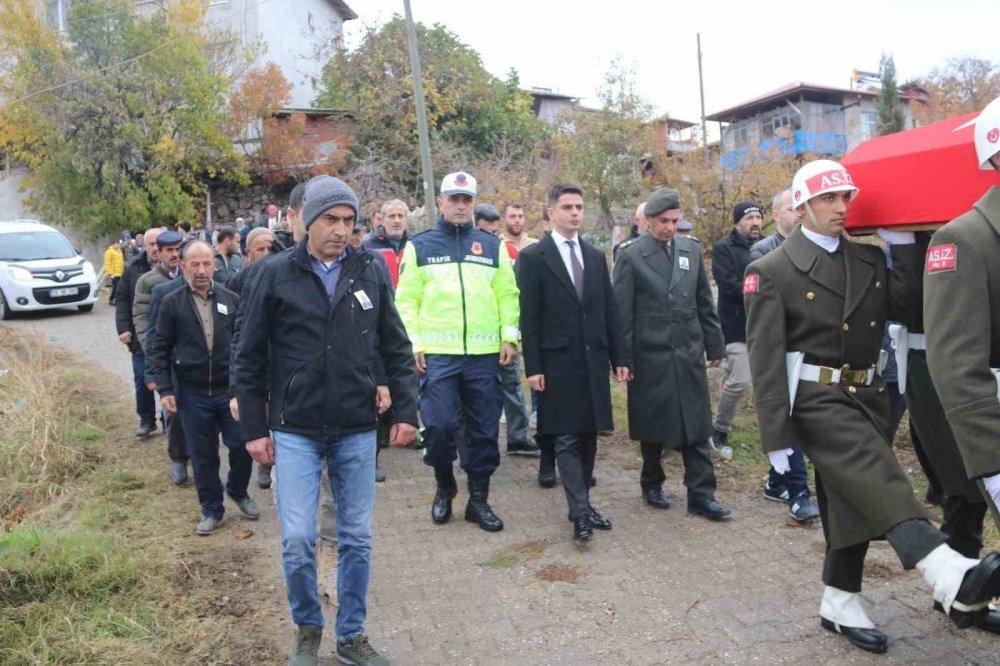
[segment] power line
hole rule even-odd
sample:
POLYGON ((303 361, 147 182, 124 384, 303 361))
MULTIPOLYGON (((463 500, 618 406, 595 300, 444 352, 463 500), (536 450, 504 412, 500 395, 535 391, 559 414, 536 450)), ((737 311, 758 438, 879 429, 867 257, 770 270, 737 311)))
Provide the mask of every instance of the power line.
MULTIPOLYGON (((81 82, 114 68, 130 64, 179 41, 184 37, 180 36, 169 40, 146 51, 98 69, 85 75, 47 88, 34 91, 23 96, 3 103, 0 109, 23 102, 36 96, 62 89, 81 82)), ((221 22, 228 21, 229 17, 222 17, 205 23, 206 28, 221 22)), ((258 2, 247 5, 245 9, 256 8, 270 0, 258 0, 258 2)))

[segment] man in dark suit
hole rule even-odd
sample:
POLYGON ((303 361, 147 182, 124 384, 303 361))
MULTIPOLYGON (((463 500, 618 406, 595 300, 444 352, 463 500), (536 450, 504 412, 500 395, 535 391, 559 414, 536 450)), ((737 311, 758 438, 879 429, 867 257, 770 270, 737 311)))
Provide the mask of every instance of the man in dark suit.
POLYGON ((593 528, 609 530, 612 524, 590 504, 589 488, 595 461, 598 431, 612 429, 609 371, 613 368, 617 382, 628 380, 630 357, 623 343, 617 308, 604 255, 580 239, 579 232, 583 219, 583 192, 573 185, 557 185, 549 192, 549 215, 554 230, 537 243, 525 248, 519 256, 519 276, 522 340, 526 371, 532 389, 539 392, 538 435, 553 438, 557 463, 569 506, 569 517, 574 523, 574 539, 584 541, 591 537, 593 528))

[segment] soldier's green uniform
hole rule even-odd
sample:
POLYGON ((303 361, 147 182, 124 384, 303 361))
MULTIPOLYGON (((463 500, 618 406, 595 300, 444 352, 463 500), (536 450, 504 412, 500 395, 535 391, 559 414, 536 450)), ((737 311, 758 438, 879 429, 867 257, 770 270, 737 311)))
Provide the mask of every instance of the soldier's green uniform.
POLYGON ((1000 369, 1000 187, 994 186, 968 212, 944 226, 934 234, 927 252, 924 279, 924 317, 927 341, 927 358, 933 379, 970 478, 977 479, 1000 474, 1000 407, 997 378, 992 369, 1000 369))
MULTIPOLYGON (((744 287, 748 318, 748 345, 762 445, 766 452, 784 449, 789 441, 798 442, 815 467, 818 499, 828 548, 823 577, 825 584, 850 592, 860 592, 864 558, 869 540, 881 538, 893 528, 913 519, 927 519, 927 514, 914 497, 911 484, 887 443, 888 403, 884 382, 875 372, 886 320, 896 313, 906 280, 919 279, 920 258, 916 246, 893 246, 895 269, 890 277, 881 249, 841 239, 838 251, 830 254, 808 239, 798 227, 782 246, 749 266, 744 287), (806 364, 834 369, 849 368, 851 377, 837 382, 800 380, 792 408, 786 370, 786 352, 804 352, 806 364)), ((924 520, 927 542, 916 552, 900 552, 904 566, 911 569, 922 556, 946 540, 924 520)), ((904 540, 889 537, 899 551, 904 540)))

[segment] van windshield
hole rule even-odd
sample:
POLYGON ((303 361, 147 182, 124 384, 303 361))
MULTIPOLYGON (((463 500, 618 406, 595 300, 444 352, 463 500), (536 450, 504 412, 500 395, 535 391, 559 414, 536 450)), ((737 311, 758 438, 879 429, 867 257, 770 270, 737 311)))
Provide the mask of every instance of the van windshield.
POLYGON ((0 234, 0 261, 23 261, 53 259, 67 259, 76 257, 76 252, 72 246, 61 233, 51 231, 42 231, 38 232, 17 232, 0 234))

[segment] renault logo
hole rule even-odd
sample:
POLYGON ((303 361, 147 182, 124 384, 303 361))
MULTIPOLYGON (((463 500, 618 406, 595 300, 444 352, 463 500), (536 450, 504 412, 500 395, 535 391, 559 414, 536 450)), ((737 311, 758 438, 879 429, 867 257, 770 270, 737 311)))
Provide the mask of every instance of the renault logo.
POLYGON ((65 280, 66 278, 66 274, 61 270, 57 270, 54 274, 56 281, 61 282, 65 280))

